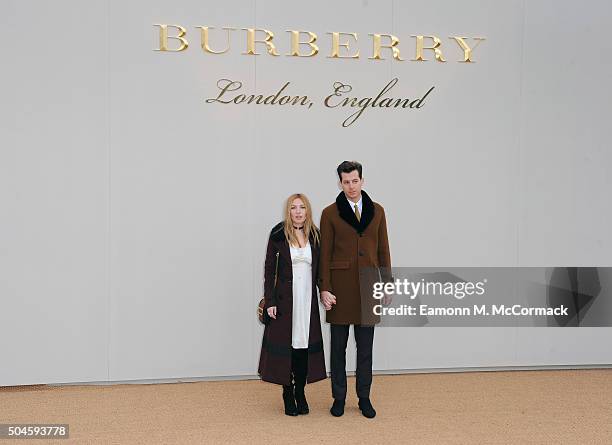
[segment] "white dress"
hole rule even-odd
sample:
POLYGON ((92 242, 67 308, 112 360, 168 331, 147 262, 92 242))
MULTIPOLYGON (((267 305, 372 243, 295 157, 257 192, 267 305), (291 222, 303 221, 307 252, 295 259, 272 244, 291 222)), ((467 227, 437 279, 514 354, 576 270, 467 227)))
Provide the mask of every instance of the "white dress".
POLYGON ((312 254, 310 244, 308 243, 302 248, 290 246, 293 276, 292 280, 293 300, 292 329, 292 348, 307 348, 308 346, 312 293, 312 254))

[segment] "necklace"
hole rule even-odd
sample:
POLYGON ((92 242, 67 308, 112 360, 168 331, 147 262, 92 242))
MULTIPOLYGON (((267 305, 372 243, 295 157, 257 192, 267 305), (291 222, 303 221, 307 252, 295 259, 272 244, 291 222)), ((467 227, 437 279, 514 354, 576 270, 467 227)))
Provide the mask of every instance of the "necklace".
POLYGON ((303 232, 303 225, 302 227, 298 227, 294 226, 292 227, 296 230, 302 230, 303 232))

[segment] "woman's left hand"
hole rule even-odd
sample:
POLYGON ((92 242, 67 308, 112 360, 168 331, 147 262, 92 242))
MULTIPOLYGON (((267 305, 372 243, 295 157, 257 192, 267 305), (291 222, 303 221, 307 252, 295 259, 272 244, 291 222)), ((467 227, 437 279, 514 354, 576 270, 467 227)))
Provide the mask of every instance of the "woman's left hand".
POLYGON ((272 306, 267 308, 267 312, 271 319, 276 319, 277 309, 277 307, 276 306, 272 306))

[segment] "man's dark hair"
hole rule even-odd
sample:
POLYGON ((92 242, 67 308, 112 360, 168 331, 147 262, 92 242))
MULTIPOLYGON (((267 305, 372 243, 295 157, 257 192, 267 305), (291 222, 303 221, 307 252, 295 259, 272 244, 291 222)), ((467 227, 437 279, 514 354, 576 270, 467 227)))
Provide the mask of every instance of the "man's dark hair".
POLYGON ((357 170, 360 180, 362 177, 362 166, 359 162, 353 161, 343 161, 337 168, 338 176, 341 182, 342 179, 341 174, 344 173, 350 173, 353 171, 357 170))

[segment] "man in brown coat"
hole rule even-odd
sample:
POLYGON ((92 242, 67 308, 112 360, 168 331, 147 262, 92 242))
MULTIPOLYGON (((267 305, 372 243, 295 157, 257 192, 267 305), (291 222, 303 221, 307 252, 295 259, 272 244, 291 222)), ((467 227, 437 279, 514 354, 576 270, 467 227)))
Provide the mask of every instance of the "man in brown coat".
POLYGON ((388 279, 391 264, 384 207, 372 201, 363 188, 362 166, 358 162, 344 161, 338 166, 337 171, 342 189, 335 202, 323 210, 320 223, 321 235, 321 244, 319 268, 320 278, 319 286, 321 300, 327 311, 326 321, 331 324, 331 377, 334 402, 330 412, 337 417, 343 415, 347 388, 346 369, 346 350, 350 324, 354 325, 354 335, 357 347, 356 386, 360 410, 365 417, 372 418, 377 414, 369 400, 372 377, 372 352, 374 325, 380 319, 372 314, 372 290, 369 285, 373 269, 377 277, 388 279))

